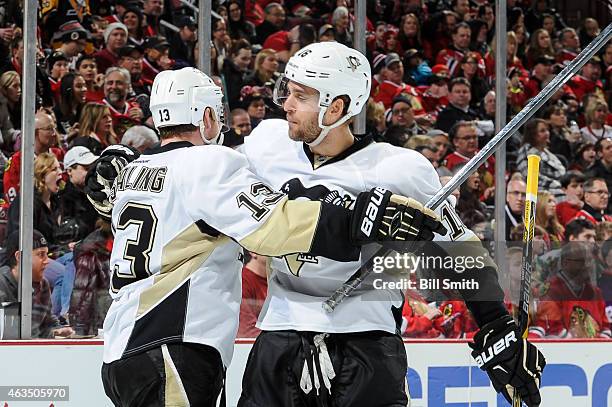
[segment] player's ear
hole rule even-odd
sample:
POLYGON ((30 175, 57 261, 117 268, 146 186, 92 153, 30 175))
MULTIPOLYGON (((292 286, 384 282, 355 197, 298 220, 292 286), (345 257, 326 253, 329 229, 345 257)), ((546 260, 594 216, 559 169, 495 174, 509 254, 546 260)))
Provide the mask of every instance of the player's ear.
POLYGON ((213 112, 211 108, 207 106, 204 110, 203 115, 204 128, 209 130, 212 126, 213 118, 213 112))

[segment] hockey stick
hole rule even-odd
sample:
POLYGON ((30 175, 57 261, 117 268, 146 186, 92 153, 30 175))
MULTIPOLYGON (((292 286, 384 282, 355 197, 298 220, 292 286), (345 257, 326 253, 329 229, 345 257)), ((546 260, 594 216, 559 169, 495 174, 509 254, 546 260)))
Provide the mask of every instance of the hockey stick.
MULTIPOLYGON (((518 319, 518 324, 522 338, 526 338, 528 333, 530 295, 531 291, 531 282, 533 255, 533 242, 537 200, 540 157, 537 155, 528 155, 526 198, 525 204, 524 223, 523 246, 521 265, 521 282, 519 298, 518 319)), ((522 403, 521 398, 517 391, 513 392, 512 407, 521 407, 522 403)))
MULTIPOLYGON (((453 190, 457 188, 491 156, 499 146, 503 143, 514 133, 564 84, 612 37, 612 24, 610 24, 537 95, 492 139, 439 191, 429 201, 425 206, 434 210, 440 206, 451 194, 453 190)), ((388 254, 389 250, 383 247, 363 265, 337 290, 321 305, 327 312, 331 312, 348 296, 356 289, 371 272, 374 259, 388 254)))

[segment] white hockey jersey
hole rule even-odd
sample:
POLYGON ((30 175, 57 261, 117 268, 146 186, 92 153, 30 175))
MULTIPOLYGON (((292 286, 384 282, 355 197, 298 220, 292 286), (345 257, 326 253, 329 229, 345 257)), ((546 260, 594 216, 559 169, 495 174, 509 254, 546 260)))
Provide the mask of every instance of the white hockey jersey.
MULTIPOLYGON (((391 146, 386 143, 374 143, 367 140, 359 140, 341 155, 317 165, 316 159, 305 144, 292 141, 288 136, 288 124, 283 119, 263 120, 246 140, 240 150, 247 158, 253 171, 274 188, 287 191, 310 198, 339 203, 351 208, 359 192, 381 187, 425 203, 441 188, 437 174, 427 159, 415 151, 391 146)), ((400 315, 403 300, 400 290, 364 289, 365 284, 344 301, 333 313, 326 313, 320 304, 360 267, 361 261, 339 262, 325 258, 296 254, 272 259, 271 264, 272 273, 269 279, 268 294, 257 325, 261 330, 296 330, 335 333, 379 330, 395 333, 397 320, 394 315, 400 315)), ((436 235, 435 240, 472 240, 478 238, 464 226, 454 211, 454 201, 448 201, 437 209, 448 231, 446 236, 436 235)))
POLYGON ((214 146, 194 146, 187 142, 175 142, 159 148, 129 164, 116 179, 113 188, 115 198, 112 221, 115 237, 110 263, 112 273, 110 290, 113 300, 104 323, 105 342, 104 359, 106 363, 170 342, 189 342, 205 344, 215 348, 220 352, 224 365, 229 365, 238 324, 239 306, 241 299, 241 245, 249 250, 272 256, 310 250, 323 212, 321 202, 297 202, 288 200, 286 195, 273 191, 250 172, 244 156, 226 147, 214 146))

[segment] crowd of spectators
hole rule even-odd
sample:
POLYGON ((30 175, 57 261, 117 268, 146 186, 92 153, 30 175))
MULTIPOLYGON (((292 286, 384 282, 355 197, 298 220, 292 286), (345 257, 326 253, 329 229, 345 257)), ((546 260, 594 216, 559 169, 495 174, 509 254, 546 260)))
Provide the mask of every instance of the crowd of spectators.
MULTIPOLYGON (((35 331, 39 336, 68 335, 83 337, 96 335, 109 305, 109 257, 113 242, 109 224, 99 219, 83 193, 85 173, 105 147, 120 142, 144 151, 159 142, 148 106, 152 81, 160 71, 196 65, 199 53, 195 7, 181 0, 48 0, 41 3, 37 35, 34 195, 35 256, 44 245, 49 258, 34 267, 34 300, 43 315, 35 331)), ((430 160, 444 184, 493 136, 496 105, 495 80, 503 80, 507 87, 507 120, 513 117, 601 31, 597 18, 584 18, 571 28, 548 0, 508 0, 507 67, 505 78, 495 78, 495 12, 492 0, 379 0, 367 2, 366 53, 372 67, 373 83, 367 108, 365 137, 418 151, 430 160)), ((582 67, 507 143, 506 180, 506 241, 522 241, 527 155, 541 156, 535 247, 534 298, 531 335, 558 337, 609 337, 612 318, 612 203, 608 197, 612 184, 612 41, 582 67)), ((335 41, 352 46, 355 20, 352 0, 233 0, 213 2, 210 49, 212 78, 223 88, 230 127, 224 144, 236 148, 264 118, 284 118, 283 111, 272 102, 273 88, 289 58, 305 45, 320 41, 335 41)), ((0 244, 4 249, 4 268, 0 268, 0 300, 15 301, 18 258, 14 241, 19 225, 22 79, 24 59, 22 0, 0 6, 0 162, 3 197, 0 214, 0 244)), ((406 337, 451 338, 470 336, 477 329, 464 303, 454 300, 432 302, 420 292, 406 292, 402 331, 406 337)), ((492 241, 496 162, 492 156, 455 194, 459 217, 486 242, 492 241)), ((240 336, 254 336, 258 332, 254 325, 266 292, 266 258, 248 253, 243 271, 244 299, 241 311, 240 336)), ((511 246, 506 255, 507 268, 500 271, 509 310, 514 312, 519 293, 521 249, 511 246)))

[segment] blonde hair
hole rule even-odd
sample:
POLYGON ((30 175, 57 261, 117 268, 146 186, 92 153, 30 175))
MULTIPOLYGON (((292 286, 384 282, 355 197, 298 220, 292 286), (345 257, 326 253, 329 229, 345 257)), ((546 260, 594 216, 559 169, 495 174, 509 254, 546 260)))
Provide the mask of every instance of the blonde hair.
POLYGON ((538 192, 537 196, 536 215, 536 224, 543 228, 552 236, 562 235, 566 229, 561 225, 555 212, 552 217, 548 217, 546 213, 546 208, 548 204, 549 198, 554 197, 551 193, 544 191, 542 192, 538 192))
MULTIPOLYGON (((91 102, 85 104, 82 109, 79 120, 79 136, 88 137, 93 133, 96 134, 96 129, 102 119, 106 114, 110 115, 110 110, 108 106, 100 103, 91 102)), ((116 143, 117 138, 111 126, 110 134, 107 140, 102 140, 103 143, 112 144, 116 143)))
POLYGON ((13 71, 8 71, 0 75, 0 88, 5 89, 6 89, 12 85, 17 78, 19 78, 19 74, 17 72, 13 71))
POLYGON ((268 48, 262 50, 256 55, 254 65, 254 69, 259 78, 264 82, 266 82, 272 78, 272 74, 265 73, 260 69, 266 57, 273 55, 276 56, 276 50, 268 48))
POLYGON ((366 122, 371 124, 375 126, 381 123, 384 123, 385 119, 385 110, 384 106, 382 102, 376 102, 371 98, 369 98, 366 108, 366 122))
POLYGON ((52 171, 58 159, 51 153, 47 152, 38 155, 34 162, 34 184, 35 188, 38 192, 42 194, 46 188, 45 183, 45 178, 48 173, 52 171))
POLYGON ((589 125, 593 122, 594 115, 597 109, 603 106, 604 107, 608 110, 608 105, 605 100, 603 100, 599 98, 593 98, 588 102, 586 107, 585 110, 585 117, 587 125, 589 125))
POLYGON ((427 146, 431 147, 432 146, 431 139, 429 136, 425 135, 414 135, 408 139, 404 145, 404 148, 413 149, 413 150, 420 146, 427 146))
MULTIPOLYGON (((513 56, 513 60, 514 58, 515 60, 518 49, 518 40, 515 32, 513 31, 508 31, 507 34, 507 43, 514 42, 515 46, 515 50, 513 56)), ((496 38, 494 35, 493 37, 489 47, 491 51, 490 52, 493 58, 495 58, 496 47, 495 42, 496 44, 496 38)), ((515 61, 508 61, 510 63, 515 61)))
POLYGON ((607 240, 606 238, 607 236, 609 240, 612 233, 612 222, 610 221, 603 221, 599 223, 598 223, 595 228, 596 232, 596 240, 600 242, 607 240))

